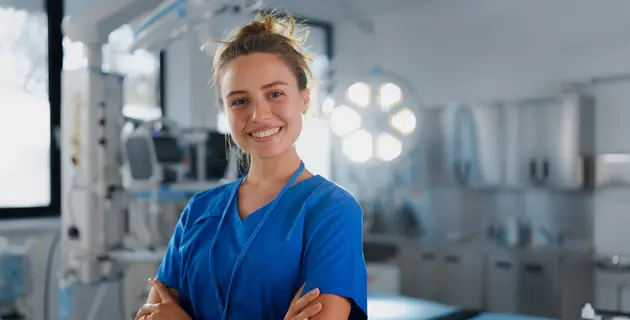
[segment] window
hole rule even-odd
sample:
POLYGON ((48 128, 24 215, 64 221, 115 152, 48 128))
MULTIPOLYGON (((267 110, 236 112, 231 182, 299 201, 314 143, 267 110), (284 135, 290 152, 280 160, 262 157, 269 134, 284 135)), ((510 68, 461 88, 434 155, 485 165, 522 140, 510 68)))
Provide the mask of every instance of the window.
MULTIPOLYGON (((124 101, 123 114, 127 117, 143 120, 153 120, 162 116, 162 109, 160 105, 160 61, 159 54, 140 49, 130 52, 133 41, 133 30, 129 25, 124 25, 110 33, 108 43, 103 46, 103 58, 102 71, 124 75, 123 89, 124 101)), ((83 44, 72 41, 66 37, 63 44, 65 54, 64 61, 64 71, 86 67, 87 62, 85 58, 83 44)))
POLYGON ((123 114, 128 117, 145 120, 149 120, 156 119, 162 116, 162 111, 160 107, 159 91, 160 71, 159 53, 150 52, 141 49, 130 53, 130 49, 133 42, 133 30, 129 25, 124 25, 110 33, 109 42, 103 47, 103 71, 108 72, 114 72, 124 76, 124 101, 123 114))
POLYGON ((60 208, 59 150, 56 148, 52 133, 59 124, 61 47, 60 43, 62 8, 62 0, 22 0, 0 2, 0 155, 0 218, 45 215, 58 215, 60 208))

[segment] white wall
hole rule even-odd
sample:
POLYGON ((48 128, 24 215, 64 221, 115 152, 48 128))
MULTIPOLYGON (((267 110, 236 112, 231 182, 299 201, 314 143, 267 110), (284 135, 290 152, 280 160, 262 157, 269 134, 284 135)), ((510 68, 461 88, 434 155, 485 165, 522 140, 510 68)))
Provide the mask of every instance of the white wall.
POLYGON ((390 12, 375 18, 376 32, 374 39, 359 34, 355 26, 347 25, 337 27, 337 49, 339 56, 338 66, 355 70, 358 62, 369 67, 372 62, 370 54, 355 56, 355 52, 367 52, 373 47, 380 55, 378 64, 410 80, 424 104, 431 105, 457 100, 478 101, 539 95, 555 89, 561 81, 583 79, 596 75, 630 71, 630 61, 627 54, 630 50, 630 42, 625 41, 630 22, 624 14, 630 7, 630 3, 622 1, 557 0, 552 2, 541 0, 526 1, 514 0, 450 0, 425 2, 414 10, 390 12), (373 46, 366 41, 374 41, 373 46))
MULTIPOLYGON (((588 0, 478 0, 472 1, 460 0, 436 1, 424 1, 413 10, 391 11, 374 18, 376 33, 373 37, 361 34, 356 26, 348 24, 336 26, 338 60, 334 63, 340 70, 352 73, 366 72, 374 63, 409 80, 423 106, 433 106, 455 101, 478 102, 539 96, 559 91, 565 82, 585 81, 590 78, 630 72, 630 20, 626 17, 630 9, 630 2, 621 0, 592 1, 588 0)), ((592 87, 598 102, 596 114, 596 132, 597 152, 630 152, 630 126, 627 122, 630 118, 630 82, 592 87)), ((628 252, 627 244, 630 239, 620 226, 627 226, 625 207, 619 203, 620 197, 628 197, 630 191, 618 190, 613 197, 609 192, 596 198, 595 225, 595 239, 597 250, 605 253, 628 252)))

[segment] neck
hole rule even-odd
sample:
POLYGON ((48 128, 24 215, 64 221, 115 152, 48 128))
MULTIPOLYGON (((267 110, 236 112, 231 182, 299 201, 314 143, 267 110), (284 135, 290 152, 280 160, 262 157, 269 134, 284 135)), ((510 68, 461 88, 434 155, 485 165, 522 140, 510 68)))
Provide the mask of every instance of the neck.
POLYGON ((264 184, 287 180, 297 170, 301 163, 301 160, 297 154, 295 148, 291 148, 290 150, 277 157, 269 159, 263 159, 252 156, 249 171, 246 179, 248 183, 257 184, 264 184))

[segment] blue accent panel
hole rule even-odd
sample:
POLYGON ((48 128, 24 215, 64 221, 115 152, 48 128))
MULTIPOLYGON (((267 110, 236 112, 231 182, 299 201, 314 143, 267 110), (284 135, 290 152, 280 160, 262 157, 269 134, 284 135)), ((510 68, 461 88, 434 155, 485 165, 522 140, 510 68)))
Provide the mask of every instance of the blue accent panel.
POLYGON ((134 37, 137 37, 140 33, 144 31, 154 23, 170 13, 174 10, 178 9, 178 17, 182 18, 186 16, 186 12, 184 8, 179 8, 185 1, 186 0, 177 0, 170 5, 159 11, 154 15, 150 17, 144 22, 141 25, 134 33, 134 37), (184 14, 182 17, 182 9, 184 14))

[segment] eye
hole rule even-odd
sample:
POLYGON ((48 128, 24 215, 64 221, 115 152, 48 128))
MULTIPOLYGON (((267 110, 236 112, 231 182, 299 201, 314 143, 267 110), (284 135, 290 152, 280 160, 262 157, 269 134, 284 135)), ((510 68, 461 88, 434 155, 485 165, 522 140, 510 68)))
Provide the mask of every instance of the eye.
POLYGON ((278 98, 284 95, 282 92, 278 91, 273 91, 269 93, 269 97, 274 98, 278 98))
POLYGON ((236 107, 234 106, 239 106, 245 104, 245 100, 243 99, 236 99, 232 101, 231 106, 236 107))

